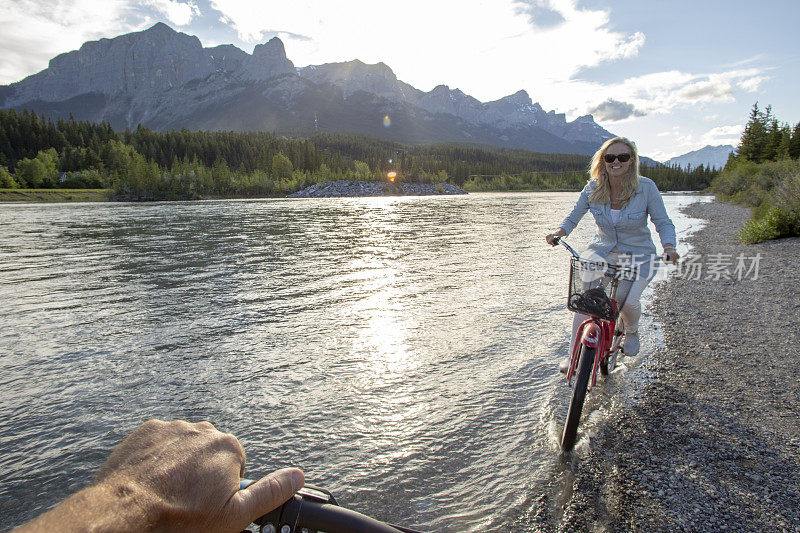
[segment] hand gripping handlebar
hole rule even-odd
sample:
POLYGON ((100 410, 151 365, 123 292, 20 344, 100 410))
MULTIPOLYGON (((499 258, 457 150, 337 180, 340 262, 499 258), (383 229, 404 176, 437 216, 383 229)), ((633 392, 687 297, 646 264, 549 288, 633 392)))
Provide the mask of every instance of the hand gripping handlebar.
MULTIPOLYGON (((254 521, 261 533, 421 533, 414 530, 385 523, 351 510, 339 506, 330 491, 307 485, 281 506, 254 521)), ((240 481, 240 490, 252 484, 253 480, 245 479, 240 481)))

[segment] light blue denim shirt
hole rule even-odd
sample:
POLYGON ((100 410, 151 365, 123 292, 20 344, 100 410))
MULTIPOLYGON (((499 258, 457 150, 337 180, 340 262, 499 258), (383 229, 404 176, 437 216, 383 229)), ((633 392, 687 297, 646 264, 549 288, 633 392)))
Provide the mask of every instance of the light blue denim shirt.
POLYGON ((568 235, 574 230, 587 211, 591 211, 597 225, 597 233, 588 248, 605 258, 614 247, 619 252, 641 257, 655 255, 656 251, 648 226, 647 215, 653 221, 663 246, 668 244, 677 245, 675 226, 668 215, 660 192, 653 181, 641 176, 636 193, 621 210, 619 218, 616 224, 612 221, 610 204, 601 204, 590 202, 589 197, 597 184, 593 179, 583 189, 573 210, 560 225, 568 235))

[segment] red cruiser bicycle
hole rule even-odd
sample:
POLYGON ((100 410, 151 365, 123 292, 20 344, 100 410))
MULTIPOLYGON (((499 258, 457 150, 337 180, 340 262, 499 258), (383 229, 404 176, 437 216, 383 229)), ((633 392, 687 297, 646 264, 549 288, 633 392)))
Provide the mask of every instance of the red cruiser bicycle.
POLYGON ((615 369, 624 329, 619 312, 624 304, 632 282, 638 278, 638 268, 582 259, 563 239, 557 238, 553 242, 562 245, 572 254, 567 308, 571 311, 584 314, 590 317, 579 326, 571 352, 567 375, 567 379, 573 391, 560 446, 564 452, 572 450, 576 441, 577 430, 586 395, 596 384, 598 371, 605 376, 615 369))

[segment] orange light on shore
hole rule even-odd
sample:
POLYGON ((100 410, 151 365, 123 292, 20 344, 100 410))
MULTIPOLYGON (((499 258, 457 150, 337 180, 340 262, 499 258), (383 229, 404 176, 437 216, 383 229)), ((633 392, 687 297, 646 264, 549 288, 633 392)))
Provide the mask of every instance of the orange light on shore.
POLYGON ((389 179, 389 180, 393 182, 395 179, 397 175, 397 173, 393 171, 389 172, 388 172, 387 176, 389 179))

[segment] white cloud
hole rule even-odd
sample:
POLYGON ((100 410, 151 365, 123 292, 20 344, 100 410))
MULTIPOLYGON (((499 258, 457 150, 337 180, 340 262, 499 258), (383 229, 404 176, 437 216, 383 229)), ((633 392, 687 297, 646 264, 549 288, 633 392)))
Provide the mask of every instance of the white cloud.
POLYGON ((597 120, 614 121, 619 121, 634 117, 643 116, 644 114, 629 103, 619 101, 609 98, 597 106, 589 110, 589 113, 593 115, 597 120))
POLYGON ((646 39, 642 33, 625 34, 608 29, 609 12, 578 8, 576 0, 551 0, 528 3, 548 11, 557 23, 541 27, 531 23, 531 15, 519 6, 526 3, 515 0, 496 0, 489 5, 483 0, 407 0, 403 5, 369 0, 296 0, 294 9, 285 9, 282 0, 211 0, 211 4, 236 31, 242 40, 255 44, 269 35, 278 34, 284 42, 288 57, 298 66, 360 59, 368 63, 383 62, 391 66, 399 78, 423 90, 429 90, 441 82, 459 88, 483 101, 499 98, 520 88, 535 89, 558 80, 566 81, 583 68, 596 66, 600 63, 636 55, 646 39))
POLYGON ((730 144, 736 146, 738 143, 744 130, 744 124, 738 124, 740 125, 721 126, 714 128, 703 134, 702 139, 704 144, 717 145, 730 144))
POLYGON ((759 88, 760 84, 769 79, 768 77, 754 76, 755 77, 748 78, 738 82, 738 86, 747 91, 752 92, 757 92, 759 88))
MULTIPOLYGON (((717 73, 689 73, 676 70, 652 73, 624 79, 617 83, 605 84, 578 79, 555 82, 551 85, 543 88, 543 100, 547 101, 545 108, 553 107, 567 112, 568 117, 573 118, 599 108, 610 99, 615 101, 624 102, 638 112, 623 120, 649 115, 659 115, 670 114, 680 109, 695 108, 701 111, 706 105, 730 103, 736 101, 736 92, 744 89, 752 79, 759 77, 761 71, 757 69, 749 69, 717 73)), ((618 121, 620 117, 607 117, 618 121)), ((717 118, 706 117, 706 121, 717 118)))
POLYGON ((614 59, 635 57, 638 53, 638 51, 645 43, 645 35, 640 32, 636 32, 628 39, 620 43, 617 49, 617 53, 610 58, 614 59))
POLYGON ((750 65, 754 63, 762 63, 767 57, 763 54, 759 54, 754 56, 735 62, 723 65, 720 67, 725 69, 729 68, 742 67, 740 66, 750 65))
POLYGON ((558 10, 554 8, 549 0, 514 0, 517 11, 528 16, 530 24, 539 28, 546 28, 560 25, 565 22, 565 18, 558 10))
POLYGON ((725 84, 715 83, 709 80, 705 80, 696 82, 686 85, 678 90, 676 94, 678 100, 686 103, 695 104, 703 102, 734 102, 733 91, 733 87, 729 84, 725 84))
POLYGON ((193 0, 184 3, 176 0, 145 0, 143 4, 154 8, 158 11, 166 16, 169 21, 178 26, 184 26, 190 23, 194 17, 201 14, 199 9, 193 0))
POLYGON ((49 59, 61 53, 79 48, 85 41, 106 37, 113 37, 132 28, 124 20, 131 10, 128 0, 4 0, 0 5, 0 48, 2 55, 0 61, 0 83, 11 83, 47 67, 49 59))

